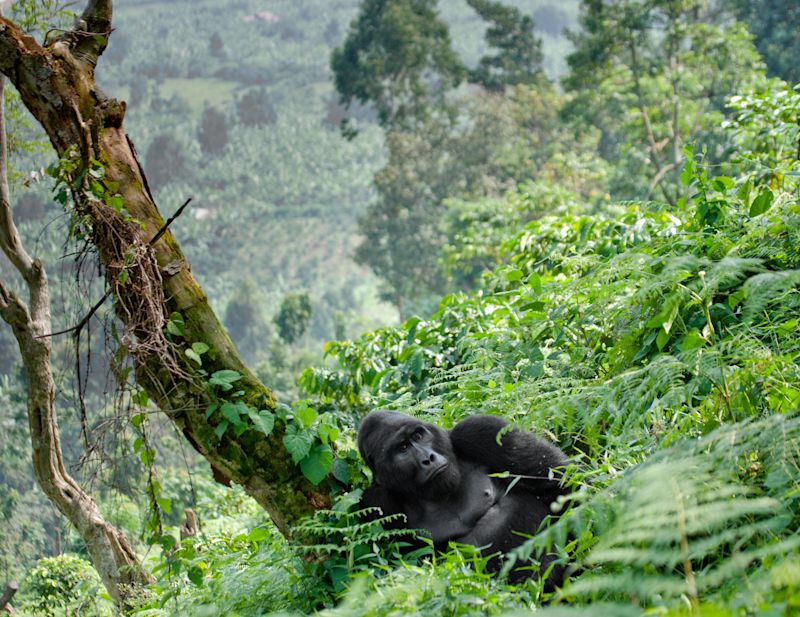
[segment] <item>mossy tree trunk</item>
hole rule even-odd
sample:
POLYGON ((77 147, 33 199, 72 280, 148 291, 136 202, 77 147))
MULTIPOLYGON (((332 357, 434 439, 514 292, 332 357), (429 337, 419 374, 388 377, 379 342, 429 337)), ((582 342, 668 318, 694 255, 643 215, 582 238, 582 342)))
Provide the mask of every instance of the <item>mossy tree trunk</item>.
POLYGON ((203 367, 209 374, 226 368, 242 375, 236 385, 247 405, 256 409, 275 409, 273 395, 245 366, 207 300, 178 245, 168 230, 154 240, 165 225, 152 197, 132 143, 123 130, 125 103, 106 97, 94 82, 94 68, 111 32, 112 0, 91 0, 74 29, 41 45, 23 33, 13 22, 0 18, 0 70, 16 86, 26 107, 42 125, 60 158, 74 158, 80 171, 96 166, 108 193, 121 196, 125 207, 122 214, 96 191, 88 191, 89 174, 73 173, 72 195, 77 210, 105 268, 107 284, 113 294, 116 311, 126 328, 124 339, 135 361, 137 382, 210 463, 218 480, 237 482, 266 509, 285 536, 294 520, 330 503, 328 493, 307 481, 284 447, 282 427, 277 426, 269 438, 251 428, 238 435, 228 429, 220 440, 215 433, 217 422, 213 414, 207 421, 205 412, 212 399, 207 382, 193 369, 183 351, 193 343, 202 342, 210 347, 203 357, 203 367), (185 323, 183 336, 171 341, 165 334, 166 322, 171 314, 179 312, 185 323))

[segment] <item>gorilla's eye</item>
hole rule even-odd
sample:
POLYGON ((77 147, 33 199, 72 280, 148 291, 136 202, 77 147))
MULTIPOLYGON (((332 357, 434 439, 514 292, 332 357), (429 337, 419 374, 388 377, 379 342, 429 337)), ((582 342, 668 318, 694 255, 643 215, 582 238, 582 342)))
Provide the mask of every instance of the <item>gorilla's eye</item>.
POLYGON ((422 439, 423 435, 423 431, 421 428, 417 428, 412 435, 412 439, 416 441, 420 441, 422 439))
POLYGON ((402 453, 403 452, 407 451, 410 445, 408 441, 404 441, 400 443, 398 447, 398 451, 402 453))

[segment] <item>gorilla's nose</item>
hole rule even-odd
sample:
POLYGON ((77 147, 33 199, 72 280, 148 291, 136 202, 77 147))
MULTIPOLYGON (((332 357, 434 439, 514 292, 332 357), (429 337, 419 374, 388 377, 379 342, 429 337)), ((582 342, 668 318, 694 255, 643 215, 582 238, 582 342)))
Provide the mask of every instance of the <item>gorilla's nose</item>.
POLYGON ((426 466, 431 464, 432 463, 436 462, 438 456, 435 452, 431 452, 427 456, 423 456, 421 459, 421 464, 426 466))

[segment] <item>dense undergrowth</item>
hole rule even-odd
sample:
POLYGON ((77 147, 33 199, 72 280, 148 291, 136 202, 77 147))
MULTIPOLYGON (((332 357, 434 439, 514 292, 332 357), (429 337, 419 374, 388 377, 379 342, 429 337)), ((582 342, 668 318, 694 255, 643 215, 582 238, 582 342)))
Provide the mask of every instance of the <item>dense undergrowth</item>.
POLYGON ((577 570, 562 590, 545 598, 534 582, 515 588, 483 572, 483 561, 467 548, 436 557, 425 551, 401 561, 387 547, 387 532, 362 522, 354 508, 365 477, 345 438, 333 474, 356 481, 356 488, 304 529, 323 538, 312 552, 324 559, 306 564, 266 525, 232 535, 227 532, 187 541, 169 557, 157 599, 142 615, 307 613, 315 608, 325 615, 525 614, 546 600, 545 615, 791 615, 800 609, 800 484, 800 329, 800 205, 797 180, 797 93, 774 83, 771 90, 734 99, 736 114, 728 130, 739 152, 727 176, 717 176, 705 168, 702 153, 690 153, 682 176, 687 196, 674 208, 657 202, 588 207, 560 192, 525 185, 502 200, 471 204, 472 221, 449 249, 449 267, 475 273, 477 263, 497 265, 474 281, 474 289, 445 297, 435 315, 366 334, 357 340, 330 342, 325 350, 339 368, 307 370, 300 381, 314 407, 337 414, 345 427, 367 409, 388 408, 413 413, 447 427, 473 413, 504 415, 520 427, 549 436, 574 458, 571 480, 579 488, 568 514, 521 547, 520 555, 553 545, 577 570))

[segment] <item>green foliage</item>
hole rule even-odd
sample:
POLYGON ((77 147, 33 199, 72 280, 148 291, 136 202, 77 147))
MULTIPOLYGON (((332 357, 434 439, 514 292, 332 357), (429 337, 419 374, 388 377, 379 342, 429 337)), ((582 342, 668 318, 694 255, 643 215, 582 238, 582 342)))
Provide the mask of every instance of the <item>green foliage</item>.
POLYGON ((578 130, 599 129, 598 153, 615 167, 610 188, 617 199, 647 199, 656 194, 674 205, 682 194, 677 178, 683 164, 682 149, 685 144, 699 141, 707 148, 714 162, 724 158, 724 139, 719 127, 727 97, 763 79, 759 57, 745 28, 739 24, 730 24, 726 15, 707 3, 697 0, 687 2, 619 0, 610 3, 593 0, 582 3, 581 30, 571 35, 576 49, 568 58, 571 71, 564 81, 565 87, 575 95, 563 111, 565 118, 578 123, 578 130))
MULTIPOLYGON (((124 200, 119 191, 119 183, 106 178, 105 169, 99 161, 90 158, 87 165, 80 159, 76 147, 71 147, 59 161, 48 168, 48 173, 55 179, 52 190, 54 200, 61 205, 70 216, 69 229, 69 239, 88 239, 91 234, 91 219, 78 209, 77 197, 91 204, 103 204, 118 214, 125 223, 133 221, 125 207, 124 200)), ((120 283, 124 284, 127 277, 125 270, 129 257, 126 256, 126 261, 120 271, 120 283)))
POLYGON ((351 25, 344 44, 332 52, 331 63, 336 87, 342 103, 347 104, 354 100, 375 105, 381 126, 398 128, 411 127, 429 116, 431 106, 442 104, 444 94, 462 80, 463 67, 452 49, 447 24, 440 19, 437 12, 437 0, 365 0, 361 5, 358 17, 351 25))
POLYGON ((526 84, 534 84, 542 80, 542 63, 541 40, 534 35, 534 23, 532 17, 522 14, 517 8, 488 0, 467 0, 468 4, 485 20, 491 23, 486 32, 486 40, 489 46, 497 52, 493 55, 485 56, 480 59, 478 67, 469 71, 469 81, 480 84, 489 90, 500 91, 509 85, 526 84))
POLYGON ((542 545, 552 541, 564 543, 567 529, 573 528, 584 574, 565 588, 561 595, 573 602, 625 602, 634 597, 640 606, 658 606, 665 609, 685 599, 696 610, 711 598, 727 597, 732 606, 750 606, 764 602, 771 590, 772 570, 781 571, 788 555, 797 553, 800 543, 794 531, 797 524, 797 495, 791 483, 797 466, 800 422, 777 415, 763 420, 739 422, 713 432, 699 441, 686 440, 651 457, 645 465, 634 467, 604 490, 583 498, 585 502, 532 544, 542 545))
POLYGON ((28 573, 21 585, 18 604, 23 613, 29 612, 33 615, 52 616, 75 613, 91 616, 109 616, 113 614, 112 604, 105 594, 100 579, 88 561, 71 555, 58 556, 40 559, 28 573))
POLYGON ((480 276, 489 272, 501 263, 501 248, 504 242, 520 228, 530 221, 546 215, 565 214, 569 212, 578 212, 583 209, 576 195, 565 189, 553 186, 545 182, 528 182, 507 194, 504 199, 485 199, 480 201, 446 200, 447 214, 443 225, 448 237, 444 252, 444 268, 447 275, 459 288, 466 289, 477 285, 480 276))
POLYGON ((295 530, 304 541, 301 549, 315 555, 320 561, 318 576, 325 580, 331 593, 341 594, 352 577, 360 573, 377 574, 382 568, 415 562, 421 558, 433 554, 429 546, 405 556, 401 561, 399 556, 398 539, 407 533, 404 529, 386 530, 381 525, 391 522, 402 515, 371 520, 367 510, 348 511, 347 507, 357 503, 363 491, 358 489, 346 495, 338 502, 334 510, 319 510, 314 517, 301 522, 295 530))
POLYGON ((798 174, 797 168, 800 157, 800 125, 798 121, 797 111, 800 106, 800 93, 797 88, 791 88, 784 83, 773 80, 761 89, 734 96, 730 100, 729 105, 733 112, 732 118, 723 125, 730 130, 736 149, 731 160, 741 173, 747 173, 755 183, 767 185, 772 188, 787 188, 786 178, 796 178, 798 174))
POLYGON ((435 561, 435 567, 424 565, 407 565, 394 568, 383 577, 367 576, 356 578, 339 606, 320 612, 324 616, 337 617, 357 616, 362 617, 395 617, 406 616, 449 615, 477 617, 508 614, 515 609, 528 615, 534 602, 534 595, 528 587, 507 586, 485 570, 485 562, 473 547, 464 547, 439 556, 435 561))
POLYGON ((773 0, 767 4, 753 0, 726 0, 723 4, 732 8, 738 19, 746 23, 755 40, 755 45, 765 61, 769 75, 774 75, 792 84, 800 82, 800 69, 791 59, 800 49, 797 32, 800 27, 800 10, 794 0, 773 0))
MULTIPOLYGON (((225 443, 225 435, 231 431, 238 437, 249 431, 260 434, 256 440, 271 436, 278 422, 283 433, 282 443, 304 475, 312 484, 317 485, 327 478, 333 467, 333 445, 341 432, 338 421, 331 413, 319 413, 305 401, 296 401, 290 406, 278 405, 276 409, 259 409, 245 399, 246 390, 237 390, 237 384, 244 376, 236 370, 222 369, 211 372, 204 362, 203 354, 214 355, 209 345, 200 341, 181 341, 186 335, 185 323, 181 313, 172 313, 166 325, 168 336, 176 345, 183 344, 187 368, 205 382, 209 403, 204 414, 205 420, 214 427, 214 432, 222 447, 225 443)), ((161 483, 154 479, 151 471, 148 482, 148 490, 153 508, 148 528, 158 542, 164 539, 161 521, 161 512, 169 513, 171 505, 168 499, 161 497, 161 483)), ((140 433, 133 446, 145 467, 151 468, 156 452, 149 444, 143 430, 145 417, 142 413, 132 417, 132 423, 140 433)), ((143 407, 147 404, 147 397, 142 391, 135 396, 135 402, 143 407)), ((303 304, 310 312, 310 305, 303 304)))
POLYGON ((305 332, 312 312, 311 300, 307 293, 290 293, 285 296, 282 301, 278 312, 273 321, 277 327, 279 336, 286 342, 291 344, 298 340, 305 332))
POLYGON ((9 17, 25 31, 31 34, 36 33, 45 34, 49 28, 66 26, 74 14, 69 8, 71 3, 60 0, 16 0, 11 4, 9 17))
POLYGON ((559 129, 557 118, 558 95, 543 83, 535 88, 524 86, 510 87, 505 94, 489 93, 460 100, 458 116, 442 114, 429 117, 417 131, 394 131, 387 135, 389 162, 374 178, 378 197, 359 224, 364 239, 356 250, 356 259, 371 268, 383 281, 382 296, 396 305, 404 318, 416 312, 427 315, 434 304, 433 300, 452 287, 443 274, 440 264, 441 254, 450 231, 446 227, 445 199, 496 196, 517 183, 538 176, 561 177, 560 171, 551 164, 565 136, 559 129))
POLYGON ((329 413, 319 413, 308 405, 308 401, 298 401, 292 405, 291 409, 279 405, 278 415, 286 424, 286 434, 283 438, 284 445, 291 455, 294 462, 300 466, 301 470, 308 480, 317 485, 325 479, 333 467, 333 452, 332 447, 341 432, 336 417, 329 413))
POLYGON ((202 150, 205 154, 214 155, 222 153, 225 149, 229 140, 228 135, 227 121, 224 114, 212 107, 207 107, 202 114, 198 131, 198 140, 202 150))
POLYGON ((612 205, 593 212, 568 205, 561 213, 534 218, 493 253, 497 238, 489 231, 482 246, 483 211, 498 212, 509 228, 526 213, 524 196, 511 194, 506 205, 476 204, 476 223, 466 222, 471 254, 490 255, 499 264, 482 279, 478 293, 447 296, 431 319, 412 318, 400 326, 365 334, 360 340, 327 344, 326 353, 337 361, 340 370, 308 370, 300 380, 304 388, 326 404, 355 412, 386 406, 434 417, 445 427, 471 413, 499 413, 524 427, 545 432, 575 457, 583 469, 572 481, 587 484, 578 494, 578 505, 519 552, 555 547, 563 559, 575 559, 584 572, 561 593, 565 602, 606 606, 610 615, 634 601, 641 610, 680 611, 684 601, 694 612, 757 605, 781 609, 797 605, 787 569, 799 555, 796 479, 800 434, 796 412, 800 399, 800 340, 797 329, 800 209, 795 191, 756 187, 746 176, 714 178, 690 150, 682 174, 691 198, 671 207, 656 203, 612 205))
POLYGON ((203 531, 200 535, 179 541, 171 534, 164 538, 163 549, 153 567, 158 582, 151 588, 151 600, 133 614, 142 617, 156 617, 186 614, 212 617, 218 615, 260 615, 288 609, 310 611, 315 598, 329 598, 320 583, 306 573, 303 563, 274 526, 264 520, 263 511, 240 490, 233 491, 217 486, 205 488, 196 509, 203 531))
POLYGON ((214 431, 220 440, 230 427, 237 436, 241 435, 247 430, 255 430, 267 436, 271 435, 275 422, 275 414, 267 409, 258 410, 251 406, 241 399, 243 391, 234 391, 234 384, 242 378, 241 374, 232 370, 224 369, 213 372, 208 378, 207 383, 213 402, 206 408, 205 415, 207 420, 214 418, 218 422, 214 431))

